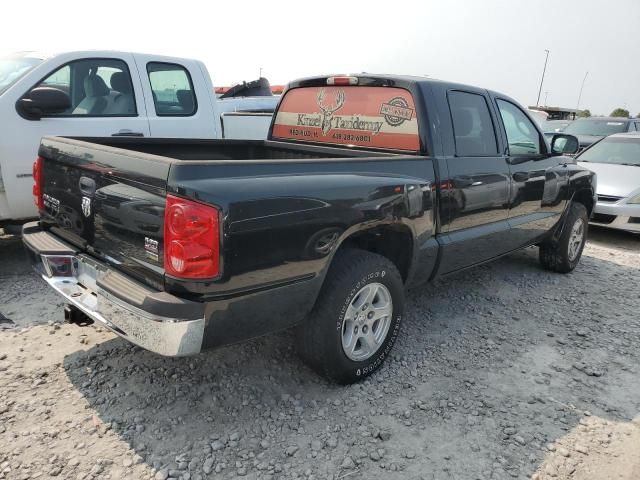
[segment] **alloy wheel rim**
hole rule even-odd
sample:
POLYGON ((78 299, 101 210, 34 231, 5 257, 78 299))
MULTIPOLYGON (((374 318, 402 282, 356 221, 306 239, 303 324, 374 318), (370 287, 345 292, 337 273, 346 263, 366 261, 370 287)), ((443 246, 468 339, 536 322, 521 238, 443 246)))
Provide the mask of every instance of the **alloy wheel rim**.
POLYGON ((345 313, 342 328, 342 347, 346 356, 353 361, 363 361, 369 359, 380 349, 386 337, 390 327, 393 310, 393 304, 391 295, 387 287, 380 283, 371 283, 361 288, 352 299, 345 313))
POLYGON ((569 260, 574 261, 577 257, 580 251, 580 249, 584 240, 584 221, 581 219, 577 219, 572 228, 569 240, 568 251, 569 260))

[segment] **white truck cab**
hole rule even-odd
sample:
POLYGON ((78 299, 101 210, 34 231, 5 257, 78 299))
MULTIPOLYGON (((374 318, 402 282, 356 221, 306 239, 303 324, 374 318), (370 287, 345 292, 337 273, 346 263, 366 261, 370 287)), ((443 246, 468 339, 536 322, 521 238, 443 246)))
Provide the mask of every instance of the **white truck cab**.
POLYGON ((153 55, 112 51, 84 51, 49 55, 25 53, 0 58, 0 226, 18 222, 38 215, 32 197, 32 166, 42 136, 51 135, 86 137, 137 136, 164 138, 214 138, 265 139, 278 96, 217 98, 209 73, 201 61, 153 55))

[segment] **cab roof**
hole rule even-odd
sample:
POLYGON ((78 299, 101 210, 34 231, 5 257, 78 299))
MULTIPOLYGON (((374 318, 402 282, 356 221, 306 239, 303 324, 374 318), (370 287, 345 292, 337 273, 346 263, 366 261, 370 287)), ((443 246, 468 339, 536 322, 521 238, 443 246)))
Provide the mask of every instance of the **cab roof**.
POLYGON ((335 77, 356 77, 359 81, 358 85, 375 86, 406 86, 410 84, 430 84, 428 83, 453 85, 465 88, 478 89, 478 87, 450 82, 423 76, 388 74, 374 74, 363 72, 362 73, 340 74, 332 74, 308 77, 294 80, 289 83, 289 88, 299 87, 325 85, 328 78, 335 77))
POLYGON ((513 101, 516 101, 505 94, 481 87, 442 80, 424 76, 388 74, 375 74, 363 72, 364 73, 340 74, 335 74, 307 77, 291 81, 288 85, 287 88, 314 87, 327 85, 327 79, 333 77, 354 77, 358 78, 358 86, 391 86, 403 88, 410 90, 424 86, 430 85, 441 88, 466 90, 471 92, 476 91, 488 92, 493 95, 513 101))

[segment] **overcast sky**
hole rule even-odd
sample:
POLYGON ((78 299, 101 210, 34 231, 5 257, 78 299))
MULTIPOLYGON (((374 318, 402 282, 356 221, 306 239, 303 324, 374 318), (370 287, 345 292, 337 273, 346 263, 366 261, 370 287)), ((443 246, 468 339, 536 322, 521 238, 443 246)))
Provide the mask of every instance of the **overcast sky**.
POLYGON ((437 78, 467 83, 504 92, 526 105, 535 104, 547 48, 551 51, 541 98, 542 105, 548 91, 547 104, 575 108, 584 74, 588 71, 580 107, 605 115, 616 107, 627 107, 633 115, 640 114, 640 0, 465 0, 377 1, 361 2, 328 0, 313 2, 303 0, 255 1, 134 1, 51 0, 3 1, 0 23, 0 54, 23 50, 57 51, 91 49, 113 49, 189 57, 204 60, 216 86, 257 78, 260 66, 273 85, 299 77, 330 72, 382 72, 427 75, 437 78))

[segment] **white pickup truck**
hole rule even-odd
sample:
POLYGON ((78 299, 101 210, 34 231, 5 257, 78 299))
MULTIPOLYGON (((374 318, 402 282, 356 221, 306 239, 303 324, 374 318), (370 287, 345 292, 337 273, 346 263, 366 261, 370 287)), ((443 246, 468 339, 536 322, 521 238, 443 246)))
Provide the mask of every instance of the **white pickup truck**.
POLYGON ((201 61, 144 54, 108 51, 65 52, 50 56, 25 53, 0 58, 0 228, 37 215, 31 192, 33 164, 41 137, 48 135, 83 137, 132 136, 163 138, 244 139, 265 139, 279 97, 269 96, 218 98, 206 67, 201 61))

